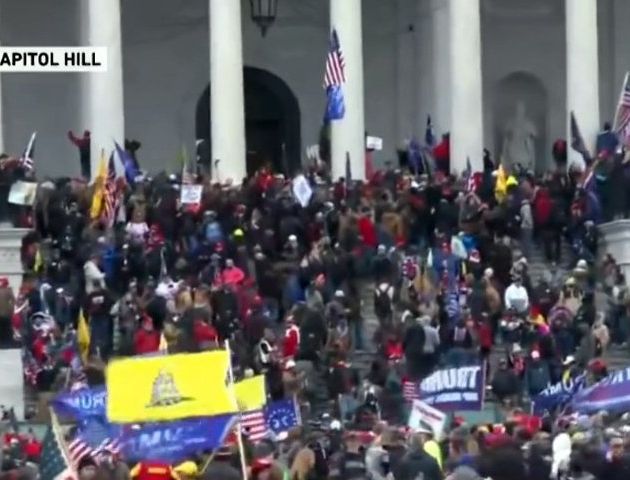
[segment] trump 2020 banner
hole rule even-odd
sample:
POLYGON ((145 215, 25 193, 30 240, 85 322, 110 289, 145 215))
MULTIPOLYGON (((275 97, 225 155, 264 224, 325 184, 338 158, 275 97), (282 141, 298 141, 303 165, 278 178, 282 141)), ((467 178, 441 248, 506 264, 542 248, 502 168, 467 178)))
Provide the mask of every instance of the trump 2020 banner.
POLYGON ((58 395, 52 402, 53 407, 59 412, 65 415, 69 415, 75 418, 80 419, 91 417, 105 417, 106 411, 107 393, 105 387, 97 387, 95 388, 87 388, 69 392, 64 392, 58 395))
POLYGON ((619 413, 628 411, 630 408, 630 367, 613 372, 599 382, 587 388, 581 390, 574 395, 571 404, 575 411, 586 414, 595 413, 604 410, 610 413, 619 413))
POLYGON ((420 398, 424 402, 444 412, 467 410, 479 410, 483 409, 485 376, 485 368, 481 365, 470 365, 458 367, 446 368, 438 370, 421 381, 419 389, 420 398))

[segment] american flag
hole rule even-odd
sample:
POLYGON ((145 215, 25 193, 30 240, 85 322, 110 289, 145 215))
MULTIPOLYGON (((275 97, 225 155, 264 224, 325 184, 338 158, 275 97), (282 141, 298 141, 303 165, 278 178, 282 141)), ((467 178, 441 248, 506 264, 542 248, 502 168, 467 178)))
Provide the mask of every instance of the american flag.
POLYGON ((402 385, 402 392, 403 398, 407 401, 412 402, 412 401, 420 398, 419 393, 419 387, 418 383, 410 380, 403 380, 402 385))
POLYGON ((241 414, 241 428, 242 432, 251 442, 256 443, 268 436, 268 428, 264 413, 262 409, 253 411, 241 414))
POLYGON ((630 145, 630 73, 626 73, 624 80, 620 97, 616 112, 614 130, 619 134, 624 145, 630 145))
POLYGON ((346 82, 345 71, 345 60, 340 45, 338 36, 336 31, 334 28, 331 34, 330 46, 326 61, 324 80, 324 88, 327 88, 335 86, 340 86, 346 82))
POLYGON ((36 140, 37 132, 33 132, 30 138, 26 148, 23 154, 20 158, 19 163, 21 167, 28 171, 34 170, 34 161, 33 161, 35 141, 36 140))
POLYGON ((109 157, 107 176, 105 186, 103 216, 108 226, 111 226, 114 222, 118 205, 118 196, 116 180, 116 174, 113 154, 109 157))
POLYGON ((82 437, 78 437, 69 443, 67 448, 70 462, 76 469, 83 458, 90 457, 97 463, 100 463, 100 460, 108 454, 119 455, 120 453, 120 445, 118 441, 114 439, 106 439, 97 447, 91 447, 82 437))

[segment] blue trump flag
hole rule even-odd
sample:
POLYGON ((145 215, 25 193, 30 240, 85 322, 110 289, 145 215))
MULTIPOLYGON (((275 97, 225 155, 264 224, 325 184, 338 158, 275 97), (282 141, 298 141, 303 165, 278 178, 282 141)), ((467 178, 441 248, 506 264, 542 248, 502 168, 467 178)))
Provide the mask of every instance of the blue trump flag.
POLYGON ((586 377, 584 373, 576 377, 570 377, 546 388, 533 398, 532 411, 533 415, 539 415, 543 414, 547 411, 552 412, 558 408, 562 408, 572 399, 574 395, 584 387, 586 377))
POLYGON ((299 408, 295 399, 284 399, 272 403, 266 406, 264 410, 264 415, 266 423, 269 429, 276 435, 286 432, 301 423, 299 408))
POLYGON ((477 411, 482 410, 484 400, 485 368, 480 364, 448 368, 439 369, 419 383, 419 396, 422 401, 444 412, 450 412, 464 410, 477 411))
POLYGON ((332 120, 339 120, 343 118, 345 114, 345 104, 343 95, 342 86, 346 82, 345 73, 345 62, 336 30, 332 29, 328 53, 326 59, 324 81, 324 87, 326 91, 327 99, 326 109, 324 119, 324 123, 328 123, 332 120))
POLYGON ((119 158, 123 166, 126 180, 129 185, 134 185, 137 178, 141 173, 136 162, 130 154, 125 150, 116 142, 114 142, 116 151, 119 158))
POLYGON ((154 460, 171 463, 179 462, 188 458, 193 454, 205 451, 213 450, 221 446, 232 427, 236 418, 232 415, 223 415, 213 417, 189 419, 179 421, 148 424, 141 426, 124 426, 120 438, 121 449, 125 458, 135 461, 146 460, 154 460))
POLYGON ((94 388, 86 388, 75 391, 61 393, 51 401, 52 405, 59 413, 71 416, 78 419, 82 419, 90 417, 106 417, 106 411, 107 393, 105 387, 96 387, 94 388))
POLYGON ((620 413, 630 410, 630 367, 624 369, 616 371, 612 373, 602 380, 594 385, 577 392, 573 397, 571 405, 576 412, 587 414, 596 413, 604 409, 609 413, 620 413))

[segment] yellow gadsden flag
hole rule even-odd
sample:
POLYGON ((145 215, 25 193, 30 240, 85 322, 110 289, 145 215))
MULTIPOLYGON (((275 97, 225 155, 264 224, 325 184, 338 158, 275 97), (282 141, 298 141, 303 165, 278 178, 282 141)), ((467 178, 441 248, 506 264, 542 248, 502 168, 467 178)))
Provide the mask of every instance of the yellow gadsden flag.
POLYGON ((105 187, 107 175, 107 162, 104 150, 101 150, 101 154, 97 174, 94 180, 94 188, 90 211, 90 218, 93 220, 99 218, 102 210, 105 191, 105 187))
POLYGON ((247 412, 262 409, 266 403, 265 379, 264 375, 260 375, 242 380, 234 384, 234 388, 238 406, 241 412, 247 412))
POLYGON ((79 353, 84 366, 87 362, 89 353, 90 341, 90 332, 89 327, 84 314, 83 309, 80 309, 77 324, 77 341, 79 353))
POLYGON ((106 372, 106 382, 108 398, 107 407, 107 417, 111 422, 126 423, 157 421, 167 421, 190 417, 210 416, 237 412, 233 394, 229 391, 227 381, 229 357, 227 352, 221 350, 191 354, 183 354, 115 360, 110 363, 106 372))

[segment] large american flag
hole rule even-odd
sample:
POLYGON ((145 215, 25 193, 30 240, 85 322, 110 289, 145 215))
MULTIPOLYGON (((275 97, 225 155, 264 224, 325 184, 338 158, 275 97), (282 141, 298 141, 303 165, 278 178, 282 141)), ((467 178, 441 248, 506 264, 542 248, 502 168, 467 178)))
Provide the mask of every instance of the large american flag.
POLYGON ((630 73, 626 73, 624 80, 615 118, 615 124, 614 129, 618 134, 624 145, 630 145, 630 73))
POLYGON ((116 180, 116 174, 113 154, 109 157, 107 177, 105 183, 104 203, 103 212, 103 216, 108 226, 113 225, 118 205, 118 196, 116 180))
POLYGON ((345 71, 345 60, 340 45, 338 36, 336 31, 334 28, 331 33, 330 46, 326 61, 324 80, 324 88, 328 88, 334 86, 340 86, 346 82, 345 71))

